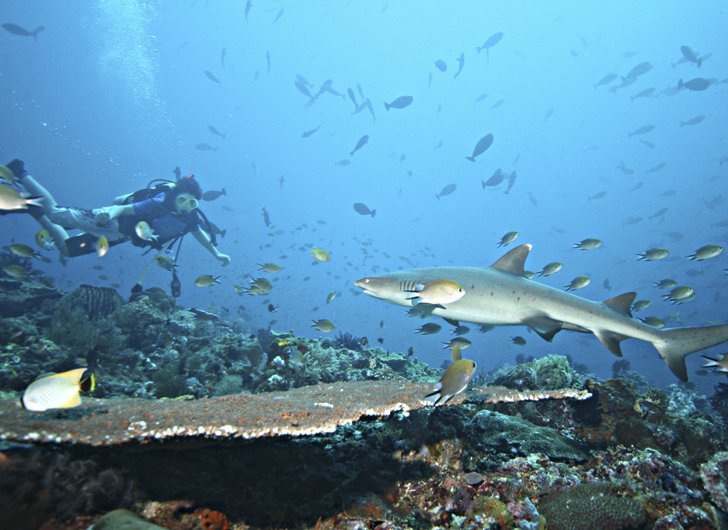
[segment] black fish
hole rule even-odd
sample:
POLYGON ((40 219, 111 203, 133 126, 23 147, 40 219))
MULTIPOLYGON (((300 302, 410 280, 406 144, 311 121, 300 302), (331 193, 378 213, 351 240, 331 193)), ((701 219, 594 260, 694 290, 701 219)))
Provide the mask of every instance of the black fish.
POLYGON ((645 134, 652 131, 655 127, 656 126, 650 125, 644 125, 633 131, 627 134, 630 139, 632 136, 645 134))
POLYGON ((449 184, 443 187, 439 193, 435 195, 438 200, 440 197, 449 195, 453 193, 457 188, 456 184, 452 183, 454 184, 449 184))
POLYGON ((226 138, 226 134, 219 131, 212 125, 208 125, 208 129, 211 133, 224 139, 226 138))
POLYGON ((622 80, 629 79, 635 79, 639 76, 644 74, 650 71, 654 66, 650 63, 646 61, 641 63, 640 63, 631 69, 627 76, 623 77, 622 80))
POLYGON ((245 17, 246 23, 248 20, 248 15, 252 6, 252 0, 247 0, 245 7, 245 17))
POLYGON ((209 201, 213 201, 226 194, 225 187, 220 190, 208 190, 204 192, 201 196, 202 200, 209 201))
POLYGON ((44 26, 39 26, 35 29, 33 31, 29 31, 22 27, 16 24, 12 23, 5 23, 1 25, 5 30, 12 34, 19 36, 32 37, 37 41, 37 36, 40 32, 44 30, 44 26))
POLYGON ((610 83, 615 80, 618 76, 614 73, 611 73, 604 76, 596 83, 592 86, 596 89, 597 87, 605 85, 610 83))
POLYGON ((464 64, 464 53, 461 53, 459 57, 457 58, 458 64, 459 66, 457 71, 453 77, 453 79, 457 78, 460 74, 463 68, 464 64))
POLYGON ((265 207, 263 207, 262 210, 262 214, 265 226, 270 228, 271 224, 269 214, 265 207))
POLYGON ((441 59, 437 59, 434 63, 440 72, 445 72, 447 69, 447 63, 441 59))
POLYGON ((699 115, 685 121, 681 121, 680 126, 690 126, 695 125, 700 123, 705 119, 705 115, 699 115))
POLYGON ((194 147, 198 150, 203 151, 217 151, 217 148, 210 145, 206 143, 199 143, 194 147))
POLYGON ((227 230, 225 229, 221 229, 211 221, 207 221, 207 224, 211 235, 220 235, 221 237, 225 237, 227 230))
POLYGON ((489 63, 489 49, 494 46, 500 42, 503 36, 503 32, 497 32, 489 37, 482 46, 476 48, 476 50, 479 54, 481 50, 486 49, 486 54, 487 60, 489 63))
POLYGON ((401 109, 405 108, 411 104, 413 100, 413 96, 402 96, 398 97, 390 103, 385 102, 384 105, 387 112, 390 108, 401 109))
POLYGON ((508 185, 507 189, 506 189, 505 193, 508 194, 513 187, 517 179, 517 175, 516 171, 512 171, 509 176, 508 185))
POLYGON ((278 12, 272 23, 272 25, 277 23, 280 19, 282 16, 284 12, 284 8, 281 8, 278 12))
POLYGON ((475 158, 484 152, 492 145, 494 138, 492 134, 487 134, 478 141, 473 151, 472 155, 465 158, 473 162, 475 161, 475 158))
POLYGON ((374 111, 373 106, 370 99, 368 97, 365 102, 364 102, 362 106, 367 108, 371 115, 373 119, 373 121, 376 121, 376 117, 374 111))
POLYGON ((300 79, 298 79, 293 83, 296 87, 301 93, 309 98, 313 99, 313 97, 309 90, 308 86, 300 79))
POLYGON ((367 144, 369 139, 369 135, 363 135, 358 141, 354 148, 350 153, 350 157, 351 156, 365 145, 367 144))
POLYGON ((608 192, 604 190, 601 191, 591 196, 588 196, 587 199, 591 201, 591 200, 595 200, 600 199, 606 196, 608 192))
POLYGON ((205 70, 204 73, 207 78, 211 81, 219 84, 221 83, 217 77, 212 73, 208 70, 205 70))
POLYGON ((371 210, 367 205, 363 203, 358 202, 353 204, 353 207, 356 212, 362 215, 369 215, 372 217, 374 217, 376 213, 376 210, 371 210))
MULTIPOLYGON (((267 73, 270 73, 271 67, 271 62, 270 53, 267 49, 266 51, 266 57, 267 73)), ((283 8, 282 10, 281 8, 281 14, 282 12, 283 8)))
POLYGON ((506 175, 499 167, 488 180, 482 183, 483 188, 487 187, 491 187, 499 185, 504 179, 506 175))
POLYGON ((315 133, 320 129, 320 125, 316 127, 316 128, 308 130, 302 133, 302 137, 304 138, 308 138, 309 137, 315 133))
POLYGON ((712 85, 716 81, 712 80, 703 78, 695 78, 685 82, 680 78, 678 85, 678 90, 686 88, 692 91, 701 91, 706 89, 712 85))

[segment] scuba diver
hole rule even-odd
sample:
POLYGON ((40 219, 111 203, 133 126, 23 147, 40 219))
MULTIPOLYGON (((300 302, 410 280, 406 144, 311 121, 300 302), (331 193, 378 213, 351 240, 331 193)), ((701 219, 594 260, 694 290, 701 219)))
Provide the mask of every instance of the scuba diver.
POLYGON ((28 173, 22 160, 14 159, 6 167, 11 170, 17 181, 35 198, 32 206, 22 210, 30 214, 46 229, 56 246, 64 257, 73 257, 96 252, 99 239, 103 236, 110 246, 129 241, 138 246, 144 246, 167 251, 187 233, 191 233, 202 246, 224 265, 228 265, 231 260, 229 256, 220 252, 215 245, 215 236, 206 217, 198 208, 202 192, 199 184, 193 175, 179 178, 174 182, 159 179, 160 184, 152 188, 153 181, 143 190, 117 197, 111 206, 91 210, 58 206, 53 196, 28 173), (69 236, 67 230, 77 229, 82 231, 81 235, 69 236))

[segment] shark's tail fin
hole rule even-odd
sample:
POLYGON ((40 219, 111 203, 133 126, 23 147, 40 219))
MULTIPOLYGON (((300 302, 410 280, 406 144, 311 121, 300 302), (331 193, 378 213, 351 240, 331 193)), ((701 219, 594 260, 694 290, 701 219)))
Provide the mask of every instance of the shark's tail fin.
POLYGON ((667 329, 660 331, 659 338, 652 343, 672 372, 683 381, 688 380, 684 357, 690 354, 724 342, 728 341, 728 324, 710 326, 667 329))

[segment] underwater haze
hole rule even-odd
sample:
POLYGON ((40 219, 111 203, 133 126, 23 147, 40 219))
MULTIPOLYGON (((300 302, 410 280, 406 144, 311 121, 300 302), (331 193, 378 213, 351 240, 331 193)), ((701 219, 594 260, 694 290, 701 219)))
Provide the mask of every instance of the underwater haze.
MULTIPOLYGON (((0 95, 5 120, 0 132, 0 161, 22 158, 31 174, 49 189, 61 205, 94 208, 109 205, 116 196, 143 188, 153 179, 174 179, 173 168, 195 175, 205 190, 226 190, 218 199, 202 202, 202 211, 224 232, 217 244, 233 261, 225 268, 190 237, 184 239, 178 261, 182 292, 178 302, 244 321, 250 330, 265 327, 309 337, 325 336, 310 325, 314 319, 330 319, 337 328, 392 351, 407 352, 437 367, 449 359, 450 324, 432 336, 414 333, 428 320, 407 316, 404 308, 363 296, 353 281, 411 267, 488 266, 516 244, 534 245, 525 268, 536 272, 549 262, 564 263, 561 272, 534 280, 561 289, 577 276, 588 276, 591 283, 574 294, 599 302, 631 290, 652 304, 634 315, 660 317, 669 328, 728 322, 725 253, 702 261, 687 258, 700 247, 728 243, 727 44, 725 3, 584 2, 208 1, 97 0, 85 2, 4 0, 0 22, 45 29, 32 36, 0 30, 0 95), (672 304, 654 284, 664 278, 693 288, 697 296, 684 303, 672 304), (254 277, 272 280, 273 290, 263 297, 236 293, 254 277), (669 256, 653 261, 637 259, 650 248, 667 248, 669 256), (203 274, 221 276, 219 284, 201 289, 194 280, 203 274), (604 243, 594 250, 579 250, 573 245, 590 237, 604 243), (479 140, 490 133, 493 144, 469 161, 479 140), (329 251, 332 260, 320 263, 310 255, 315 246, 329 251), (279 273, 258 271, 258 263, 280 264, 279 273), (502 235, 518 231, 514 242, 498 248, 502 235)), ((487 371, 522 356, 568 355, 600 376, 610 375, 615 357, 592 335, 561 333, 550 344, 523 327, 500 327, 482 334, 471 324, 469 356, 487 371)), ((60 263, 50 250, 51 262, 36 265, 66 291, 84 283, 115 287, 126 297, 153 256, 127 243, 112 248, 103 259, 91 254, 60 263)), ((664 386, 678 381, 649 343, 634 340, 623 343, 624 358, 652 383, 664 386)), ((31 243, 39 227, 28 214, 2 217, 2 244, 31 243)), ((700 371, 702 357, 688 357, 689 378, 708 393, 725 375, 700 371)), ((142 284, 169 289, 170 273, 152 265, 142 284)), ((702 353, 723 354, 725 345, 702 353)))

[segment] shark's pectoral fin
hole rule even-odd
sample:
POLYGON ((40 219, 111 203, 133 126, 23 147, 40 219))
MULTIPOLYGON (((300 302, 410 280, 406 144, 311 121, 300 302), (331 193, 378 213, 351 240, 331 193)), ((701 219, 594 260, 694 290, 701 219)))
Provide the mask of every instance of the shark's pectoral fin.
POLYGON ((635 292, 627 292, 604 301, 603 303, 612 309, 622 314, 632 317, 631 311, 631 307, 636 297, 637 293, 635 292))
POLYGON ((523 323, 538 334, 540 337, 548 342, 552 341, 554 336, 562 329, 562 322, 544 316, 524 321, 523 323))
POLYGON ((491 265, 492 268, 505 272, 519 276, 525 276, 525 262, 532 247, 532 244, 524 244, 514 248, 491 265))
POLYGON ((608 350, 620 358, 622 354, 620 344, 621 341, 631 337, 605 330, 599 330, 594 332, 597 337, 604 345, 608 350))

